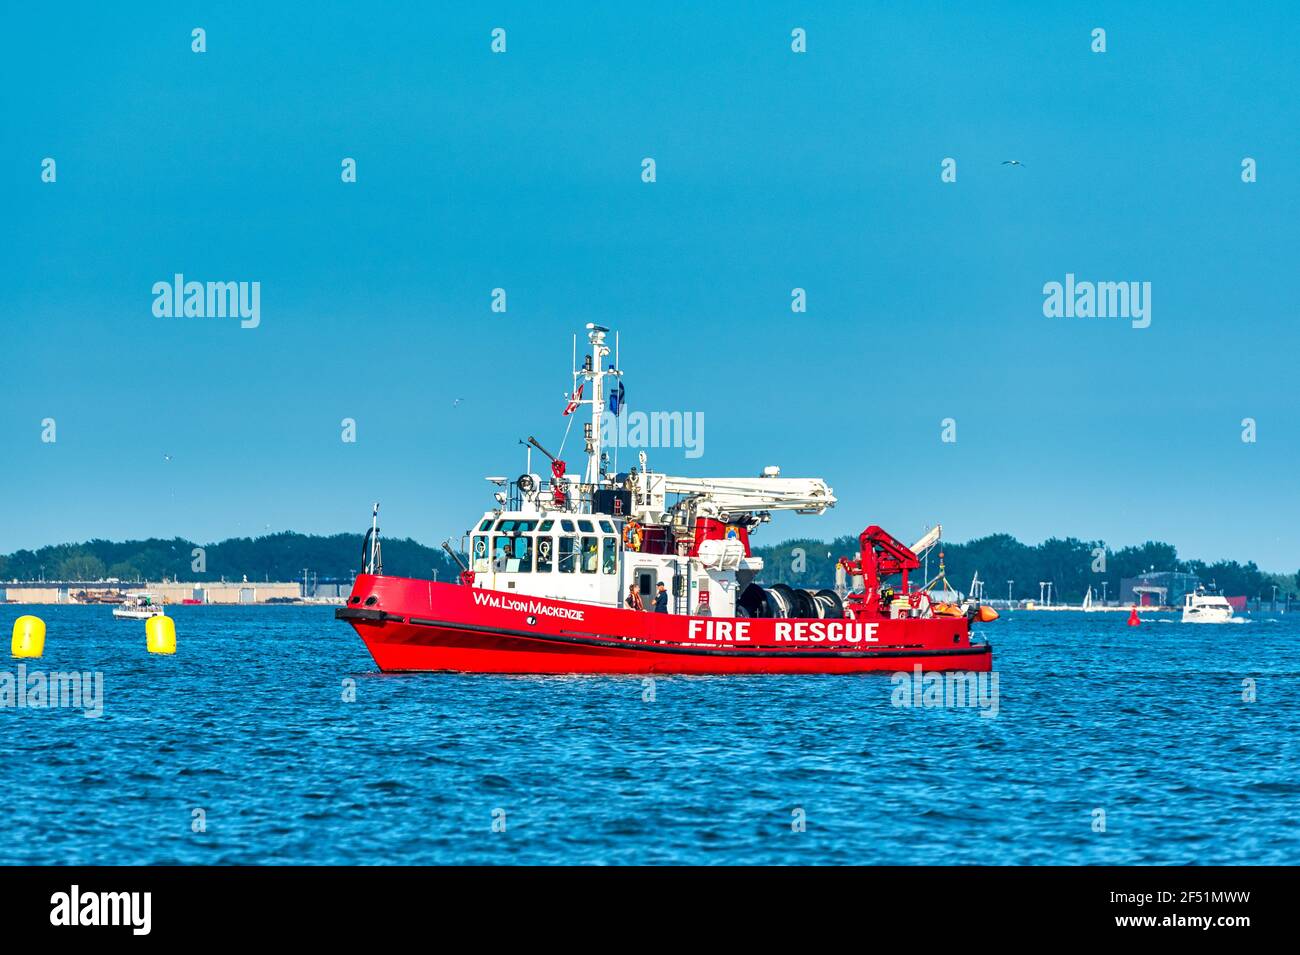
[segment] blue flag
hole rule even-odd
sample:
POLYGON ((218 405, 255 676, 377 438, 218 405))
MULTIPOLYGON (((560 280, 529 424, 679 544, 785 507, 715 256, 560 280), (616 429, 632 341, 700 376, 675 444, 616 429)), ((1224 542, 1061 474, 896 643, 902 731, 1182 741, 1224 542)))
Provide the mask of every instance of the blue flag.
POLYGON ((620 379, 616 388, 611 389, 609 399, 609 406, 610 410, 615 416, 619 416, 624 403, 625 391, 623 383, 620 379))

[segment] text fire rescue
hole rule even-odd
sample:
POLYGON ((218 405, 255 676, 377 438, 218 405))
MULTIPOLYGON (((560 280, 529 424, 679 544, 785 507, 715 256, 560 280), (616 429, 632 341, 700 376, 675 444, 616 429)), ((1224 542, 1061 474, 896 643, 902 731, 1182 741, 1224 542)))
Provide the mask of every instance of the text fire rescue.
MULTIPOLYGON (((879 642, 875 635, 879 624, 845 621, 775 621, 774 626, 774 640, 780 642, 879 642)), ((689 638, 693 640, 702 637, 705 641, 726 642, 750 642, 749 621, 711 621, 692 619, 689 623, 689 638)))

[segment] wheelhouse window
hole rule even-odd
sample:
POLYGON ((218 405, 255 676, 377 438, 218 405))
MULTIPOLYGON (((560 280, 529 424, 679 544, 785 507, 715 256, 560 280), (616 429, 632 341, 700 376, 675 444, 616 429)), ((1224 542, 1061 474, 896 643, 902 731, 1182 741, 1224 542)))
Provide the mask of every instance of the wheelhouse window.
POLYGON ((558 537, 559 557, 559 572, 564 573, 575 573, 578 565, 577 542, 576 538, 567 535, 558 537))
MULTIPOLYGON (((555 547, 554 538, 548 535, 539 535, 537 539, 537 559, 536 568, 538 573, 552 573, 554 565, 554 553, 555 547)), ((548 520, 545 524, 551 524, 548 520)))
POLYGON ((486 531, 490 529, 492 524, 492 519, 488 518, 481 522, 478 528, 479 531, 486 531))
POLYGON ((534 539, 530 534, 513 538, 512 543, 512 558, 516 566, 508 568, 515 572, 530 573, 533 569, 533 557, 534 539))
POLYGON ((590 533, 594 531, 594 526, 592 521, 588 520, 578 520, 578 529, 583 532, 590 533))
POLYGON ((496 572, 525 573, 532 571, 533 538, 529 536, 516 536, 496 535, 493 544, 493 568, 496 572))
POLYGON ((536 522, 531 520, 507 519, 503 519, 498 522, 497 530, 500 532, 511 533, 527 533, 532 531, 536 525, 536 522))
POLYGON ((497 572, 518 573, 532 572, 534 539, 531 534, 536 525, 537 521, 513 519, 502 519, 497 522, 497 532, 492 539, 492 569, 497 572))
POLYGON ((599 538, 592 536, 582 536, 581 541, 581 569, 583 573, 597 574, 599 562, 598 553, 599 538))
POLYGON ((486 571, 488 567, 488 537, 484 535, 477 535, 472 538, 471 553, 471 567, 477 571, 486 571))
POLYGON ((510 538, 498 535, 492 539, 493 548, 492 559, 492 567, 495 572, 504 572, 506 568, 506 563, 510 538))
POLYGON ((611 521, 602 519, 600 522, 600 526, 602 531, 607 534, 612 534, 616 532, 611 521))
POLYGON ((614 537, 603 537, 602 542, 602 572, 607 575, 614 575, 617 571, 618 549, 618 539, 614 537))

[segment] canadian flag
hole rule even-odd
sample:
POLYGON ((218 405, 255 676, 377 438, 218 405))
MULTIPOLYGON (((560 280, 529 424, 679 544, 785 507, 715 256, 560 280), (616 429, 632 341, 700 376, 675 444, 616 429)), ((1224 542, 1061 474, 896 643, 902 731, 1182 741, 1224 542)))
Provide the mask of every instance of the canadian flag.
POLYGON ((585 382, 580 384, 577 390, 570 399, 563 412, 563 416, 568 416, 576 411, 582 399, 585 382))

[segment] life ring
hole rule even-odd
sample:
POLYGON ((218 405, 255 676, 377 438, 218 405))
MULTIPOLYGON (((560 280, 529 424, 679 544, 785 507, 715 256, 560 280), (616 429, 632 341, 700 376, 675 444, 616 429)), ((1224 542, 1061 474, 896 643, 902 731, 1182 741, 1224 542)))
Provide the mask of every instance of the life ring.
POLYGON ((624 526, 622 536, 624 548, 633 551, 640 551, 643 539, 641 524, 635 521, 629 521, 624 526))

